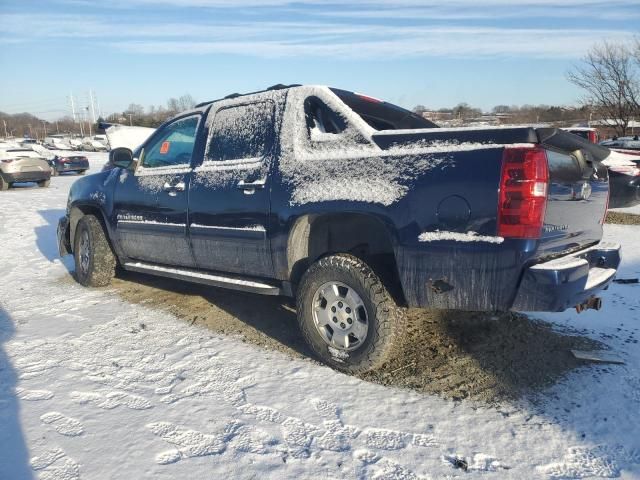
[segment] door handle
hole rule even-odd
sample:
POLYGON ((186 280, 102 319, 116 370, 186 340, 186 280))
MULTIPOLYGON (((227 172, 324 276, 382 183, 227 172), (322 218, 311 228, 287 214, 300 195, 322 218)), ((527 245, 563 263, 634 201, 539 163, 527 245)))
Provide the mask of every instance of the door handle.
POLYGON ((249 195, 254 194, 256 189, 261 189, 265 188, 266 182, 266 178, 260 179, 253 182, 247 182, 243 180, 237 183, 237 188, 243 190, 245 194, 249 195))
POLYGON ((180 192, 184 191, 186 187, 185 183, 182 181, 173 185, 168 182, 164 182, 163 188, 167 193, 168 191, 169 196, 176 196, 177 194, 176 192, 180 191, 180 192))
POLYGON ((163 189, 166 191, 173 191, 171 190, 180 191, 184 191, 186 187, 185 183, 181 181, 181 182, 177 183, 173 185, 168 182, 164 182, 163 189))

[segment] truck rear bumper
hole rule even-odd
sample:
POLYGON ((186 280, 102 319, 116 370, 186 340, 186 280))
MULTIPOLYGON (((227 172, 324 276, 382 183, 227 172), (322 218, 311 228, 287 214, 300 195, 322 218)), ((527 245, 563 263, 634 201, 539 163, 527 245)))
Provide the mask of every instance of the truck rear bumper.
POLYGON ((526 269, 522 278, 512 309, 522 311, 562 311, 583 303, 594 294, 608 286, 614 278, 620 262, 620 244, 608 242, 602 242, 596 245, 569 255, 532 266, 526 269))

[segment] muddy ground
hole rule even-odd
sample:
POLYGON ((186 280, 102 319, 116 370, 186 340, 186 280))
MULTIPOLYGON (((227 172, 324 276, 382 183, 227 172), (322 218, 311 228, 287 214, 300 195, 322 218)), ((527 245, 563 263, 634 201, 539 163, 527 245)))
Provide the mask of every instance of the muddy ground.
POLYGON ((616 212, 608 211, 606 218, 606 223, 614 224, 633 225, 640 225, 640 215, 632 214, 628 213, 616 212))
MULTIPOLYGON (((517 313, 491 314, 449 311, 428 311, 413 309, 407 311, 409 326, 404 350, 380 371, 364 375, 364 379, 381 384, 430 393, 453 399, 471 398, 491 403, 506 399, 516 399, 555 383, 568 372, 584 363, 575 359, 570 352, 571 348, 584 349, 599 348, 599 344, 575 332, 560 333, 544 322, 533 321, 517 313)), ((126 272, 114 281, 113 288, 124 300, 168 311, 185 321, 187 327, 195 324, 205 326, 213 332, 239 336, 244 341, 293 356, 310 358, 310 354, 297 328, 295 311, 284 298, 247 294, 126 272)))

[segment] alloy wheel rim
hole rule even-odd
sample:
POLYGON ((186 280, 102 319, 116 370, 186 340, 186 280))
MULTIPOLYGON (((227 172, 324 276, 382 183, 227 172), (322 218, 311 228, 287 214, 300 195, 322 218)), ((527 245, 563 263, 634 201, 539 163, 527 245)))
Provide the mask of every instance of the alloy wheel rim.
POLYGON ((361 297, 353 288, 343 283, 334 281, 325 283, 316 290, 313 299, 313 318, 315 327, 321 337, 329 346, 342 351, 352 351, 362 346, 367 337, 369 325, 368 318, 368 313, 361 297))

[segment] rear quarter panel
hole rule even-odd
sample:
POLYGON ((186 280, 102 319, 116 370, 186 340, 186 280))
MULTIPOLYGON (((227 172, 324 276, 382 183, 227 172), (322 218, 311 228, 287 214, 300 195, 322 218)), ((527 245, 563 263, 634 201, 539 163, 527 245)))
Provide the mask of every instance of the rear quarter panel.
MULTIPOLYGON (((405 155, 390 155, 384 159, 398 171, 396 180, 404 192, 394 201, 387 204, 382 201, 353 201, 336 189, 331 179, 343 170, 344 165, 335 168, 331 165, 335 160, 325 160, 325 166, 328 170, 325 199, 303 203, 291 199, 306 197, 296 190, 308 188, 306 184, 297 184, 276 169, 272 186, 271 242, 277 277, 285 281, 288 275, 287 240, 297 219, 304 215, 319 215, 339 212, 365 214, 375 217, 384 225, 392 241, 399 275, 406 300, 412 306, 482 310, 496 310, 507 309, 514 297, 522 267, 536 250, 535 242, 509 240, 495 243, 497 200, 503 148, 488 148, 466 151, 431 153, 410 158, 405 155), (419 241, 422 232, 476 233, 481 237, 490 237, 492 241, 419 241), (422 170, 411 168, 428 161, 436 167, 422 170)), ((379 186, 378 179, 366 168, 358 168, 363 158, 343 158, 340 162, 353 163, 354 173, 363 184, 368 186, 367 198, 376 199, 376 188, 380 188, 380 199, 386 199, 383 186, 379 186)))

